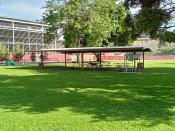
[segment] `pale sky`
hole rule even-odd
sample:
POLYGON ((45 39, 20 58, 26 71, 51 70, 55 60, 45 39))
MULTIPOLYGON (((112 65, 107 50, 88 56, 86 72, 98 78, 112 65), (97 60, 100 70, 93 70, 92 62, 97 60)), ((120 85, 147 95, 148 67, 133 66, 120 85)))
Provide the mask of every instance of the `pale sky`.
POLYGON ((0 16, 14 18, 29 20, 40 20, 42 18, 42 14, 44 10, 43 7, 45 6, 46 2, 46 0, 0 0, 1 1, 0 8, 0 16))

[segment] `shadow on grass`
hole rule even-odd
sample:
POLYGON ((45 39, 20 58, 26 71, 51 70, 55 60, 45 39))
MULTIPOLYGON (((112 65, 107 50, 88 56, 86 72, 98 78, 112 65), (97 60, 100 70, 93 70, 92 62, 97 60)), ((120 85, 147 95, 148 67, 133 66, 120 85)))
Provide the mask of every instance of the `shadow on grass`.
POLYGON ((92 115, 94 117, 94 121, 109 120, 136 120, 141 119, 147 121, 144 125, 153 126, 162 123, 170 124, 172 118, 175 114, 172 109, 175 108, 175 91, 174 68, 152 68, 146 69, 144 73, 130 74, 111 72, 75 71, 71 70, 67 71, 57 70, 48 68, 44 70, 39 70, 35 67, 16 67, 18 68, 7 69, 7 71, 13 69, 19 70, 19 74, 23 70, 33 70, 39 73, 36 75, 17 76, 13 75, 0 75, 0 108, 6 109, 8 111, 24 111, 30 113, 46 113, 52 111, 58 110, 61 108, 68 107, 72 112, 81 113, 92 115))

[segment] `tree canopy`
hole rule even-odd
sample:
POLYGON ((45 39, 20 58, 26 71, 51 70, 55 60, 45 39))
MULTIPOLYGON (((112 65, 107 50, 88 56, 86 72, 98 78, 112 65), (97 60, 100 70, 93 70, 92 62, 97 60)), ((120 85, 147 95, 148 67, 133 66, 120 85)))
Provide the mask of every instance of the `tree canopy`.
POLYGON ((51 35, 46 35, 50 37, 48 38, 47 36, 47 41, 49 41, 49 39, 54 37, 54 33, 58 28, 62 28, 64 33, 65 45, 67 47, 71 47, 92 46, 102 46, 104 40, 106 44, 112 42, 110 41, 109 40, 112 34, 116 34, 116 32, 121 32, 124 30, 123 27, 124 21, 127 15, 126 11, 123 5, 123 4, 118 3, 117 4, 115 0, 95 0, 97 1, 91 0, 72 0, 65 2, 66 1, 56 0, 49 0, 47 6, 46 14, 44 18, 45 22, 49 24, 48 33, 51 35))
POLYGON ((163 36, 163 35, 167 36, 167 32, 170 32, 173 26, 174 28, 175 26, 174 18, 175 16, 174 12, 175 10, 175 1, 173 0, 125 0, 125 5, 128 9, 133 8, 138 8, 139 11, 134 16, 137 29, 138 32, 144 32, 144 33, 149 35, 153 38, 163 36))
POLYGON ((48 0, 44 17, 44 21, 49 25, 46 36, 46 43, 50 43, 54 37, 56 32, 58 28, 62 28, 65 41, 65 47, 71 47, 94 46, 100 46, 121 45, 125 45, 130 43, 137 38, 140 34, 144 33, 151 36, 151 38, 160 38, 163 42, 163 40, 174 41, 171 36, 175 36, 173 32, 169 33, 171 28, 175 27, 174 18, 175 2, 172 0, 48 0), (138 9, 133 15, 131 12, 132 8, 138 9))

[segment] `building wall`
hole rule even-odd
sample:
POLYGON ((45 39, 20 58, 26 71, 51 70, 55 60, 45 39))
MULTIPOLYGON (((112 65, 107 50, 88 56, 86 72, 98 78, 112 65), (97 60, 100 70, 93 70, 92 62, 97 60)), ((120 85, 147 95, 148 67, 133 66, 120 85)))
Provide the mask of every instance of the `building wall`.
MULTIPOLYGON (((9 51, 10 52, 12 52, 14 48, 17 43, 21 45, 21 49, 22 48, 24 53, 28 51, 29 50, 38 50, 44 47, 44 34, 46 31, 47 25, 42 23, 30 21, 24 20, 14 19, 10 18, 0 17, 0 42, 1 44, 5 44, 9 51)), ((57 39, 57 38, 49 45, 55 48, 59 43, 57 39)))

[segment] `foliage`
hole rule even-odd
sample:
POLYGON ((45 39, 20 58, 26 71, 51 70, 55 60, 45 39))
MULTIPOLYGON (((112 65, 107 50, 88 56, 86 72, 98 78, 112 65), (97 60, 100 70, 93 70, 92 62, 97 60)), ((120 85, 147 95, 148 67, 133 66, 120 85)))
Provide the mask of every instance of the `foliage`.
MULTIPOLYGON (((124 7, 120 4, 117 4, 115 0, 80 0, 82 1, 77 0, 73 0, 65 2, 61 1, 53 0, 49 0, 47 6, 46 14, 44 18, 45 22, 49 24, 50 25, 48 29, 48 34, 54 34, 56 30, 60 27, 61 28, 63 28, 64 32, 65 46, 68 47, 94 46, 101 46, 103 41, 107 41, 111 37, 111 33, 120 32, 122 31, 122 25, 126 16, 126 12, 124 7)), ((52 38, 48 36, 47 38, 52 38)))
POLYGON ((162 44, 165 42, 174 42, 175 44, 175 33, 166 31, 167 32, 161 32, 163 33, 159 34, 159 39, 162 44))
POLYGON ((153 38, 157 37, 158 36, 157 33, 161 32, 175 26, 174 19, 175 4, 173 0, 125 0, 125 5, 128 9, 133 8, 138 8, 138 13, 134 13, 136 14, 134 15, 136 23, 137 31, 141 33, 144 32, 144 33, 149 35, 153 38))
POLYGON ((175 43, 166 43, 165 45, 161 46, 159 50, 159 54, 166 55, 175 55, 175 43))
MULTIPOLYGON (((47 32, 44 36, 44 42, 48 44, 50 44, 53 40, 55 37, 56 31, 59 27, 58 25, 59 15, 55 8, 57 7, 54 5, 57 5, 57 1, 59 2, 59 0, 49 0, 47 2, 46 8, 47 8, 44 18, 43 16, 44 23, 45 22, 50 26, 47 28, 47 32)), ((61 9, 61 4, 60 7, 61 9)), ((60 1, 61 3, 61 0, 60 1)))
POLYGON ((8 49, 7 51, 6 45, 2 44, 0 44, 0 61, 3 61, 8 59, 8 49))
POLYGON ((147 8, 143 8, 137 16, 137 20, 136 22, 137 28, 139 31, 140 32, 145 32, 143 33, 148 34, 153 38, 157 36, 157 31, 161 31, 162 30, 161 27, 163 24, 167 24, 168 20, 169 22, 170 16, 165 13, 168 13, 163 10, 159 8, 157 9, 158 8, 153 9, 147 8))
POLYGON ((160 36, 159 34, 167 31, 173 27, 175 27, 174 16, 175 6, 175 2, 172 0, 124 0, 124 3, 113 0, 77 0, 66 1, 62 0, 48 0, 47 3, 45 16, 44 18, 45 22, 49 24, 48 32, 45 37, 47 42, 49 41, 51 42, 54 37, 55 33, 58 28, 62 28, 64 32, 65 44, 66 47, 94 46, 101 46, 126 45, 130 43, 143 33, 152 37, 150 38, 156 38, 160 36), (136 7, 139 10, 133 14, 129 10, 136 7))
POLYGON ((108 40, 112 43, 114 43, 114 45, 123 46, 130 44, 137 38, 138 34, 135 27, 134 22, 134 20, 133 20, 130 12, 128 12, 126 18, 125 18, 122 26, 122 30, 121 32, 115 31, 117 32, 111 32, 111 36, 108 40))
POLYGON ((24 55, 23 51, 21 47, 21 44, 19 43, 18 42, 15 46, 13 53, 13 59, 18 62, 21 61, 24 55))

